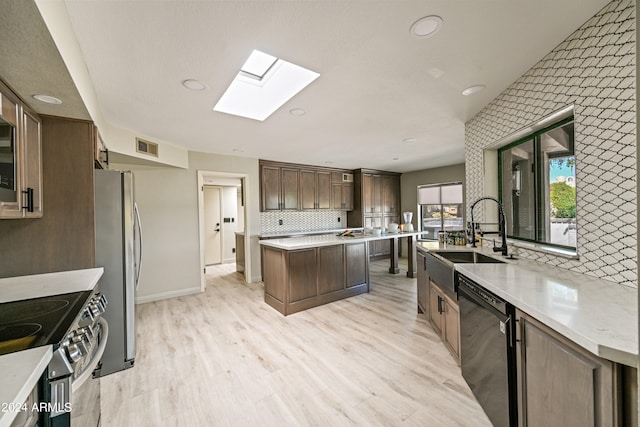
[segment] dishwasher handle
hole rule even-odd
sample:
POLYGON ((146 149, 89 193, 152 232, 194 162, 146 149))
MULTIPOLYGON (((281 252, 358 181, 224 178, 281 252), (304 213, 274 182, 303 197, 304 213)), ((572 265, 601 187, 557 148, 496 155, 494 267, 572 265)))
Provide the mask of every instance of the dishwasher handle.
POLYGON ((503 322, 505 326, 505 334, 506 334, 509 347, 513 348, 514 346, 513 333, 512 316, 508 316, 506 320, 503 322))
POLYGON ((510 316, 497 309, 497 308, 487 302, 482 298, 466 287, 462 281, 458 286, 458 295, 466 297, 467 299, 484 308, 488 310, 495 316, 499 318, 502 322, 506 323, 510 316))

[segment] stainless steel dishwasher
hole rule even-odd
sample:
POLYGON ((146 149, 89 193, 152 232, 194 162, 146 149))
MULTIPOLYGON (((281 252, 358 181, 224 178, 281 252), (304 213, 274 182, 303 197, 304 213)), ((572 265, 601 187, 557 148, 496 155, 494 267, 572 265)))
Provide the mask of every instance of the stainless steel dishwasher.
POLYGON ((461 361, 462 374, 476 398, 493 424, 497 427, 517 426, 517 400, 515 362, 515 331, 514 327, 515 311, 513 306, 462 274, 457 274, 457 288, 460 307, 461 361))

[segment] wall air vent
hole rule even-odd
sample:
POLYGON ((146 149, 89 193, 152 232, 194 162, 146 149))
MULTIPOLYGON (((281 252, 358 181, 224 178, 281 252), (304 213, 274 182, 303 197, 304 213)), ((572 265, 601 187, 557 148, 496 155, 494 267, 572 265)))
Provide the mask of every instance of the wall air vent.
POLYGON ((343 173, 342 176, 342 181, 345 182, 353 182, 353 174, 349 173, 343 173))
POLYGON ((136 138, 136 152, 140 153, 153 156, 158 158, 158 144, 147 141, 140 138, 136 138))

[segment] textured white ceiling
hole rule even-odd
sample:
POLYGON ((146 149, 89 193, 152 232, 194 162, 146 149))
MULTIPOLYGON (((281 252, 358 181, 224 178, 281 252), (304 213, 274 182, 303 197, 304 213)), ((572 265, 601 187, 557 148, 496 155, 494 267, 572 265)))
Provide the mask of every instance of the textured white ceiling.
POLYGON ((100 1, 66 0, 67 9, 106 120, 114 125, 198 151, 236 155, 291 162, 349 168, 365 167, 403 172, 463 162, 465 122, 564 39, 609 2, 601 0, 556 0, 363 1, 100 1), (321 73, 319 78, 262 123, 212 111, 213 107, 252 50, 257 49, 321 73), (410 35, 409 28, 419 17, 436 14, 445 20, 441 32, 423 40, 410 35), (203 81, 209 88, 198 93, 181 87, 181 80, 194 78, 203 81), (461 95, 463 89, 474 84, 486 84, 487 90, 468 97, 461 95), (304 108, 308 114, 299 117, 288 114, 291 108, 304 108), (404 138, 416 138, 414 145, 401 142, 404 138), (434 68, 443 72, 441 78, 432 76, 434 68))

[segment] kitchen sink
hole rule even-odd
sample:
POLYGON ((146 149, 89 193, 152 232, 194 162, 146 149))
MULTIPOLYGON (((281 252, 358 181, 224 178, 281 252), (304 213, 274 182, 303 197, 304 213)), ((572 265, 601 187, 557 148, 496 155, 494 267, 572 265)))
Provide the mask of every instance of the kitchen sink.
POLYGON ((449 294, 452 298, 456 298, 455 274, 454 264, 459 263, 504 263, 503 261, 474 251, 428 251, 425 257, 425 268, 432 281, 438 284, 445 293, 449 294))
POLYGON ((436 255, 445 259, 453 263, 503 263, 503 261, 474 251, 431 251, 436 255))

